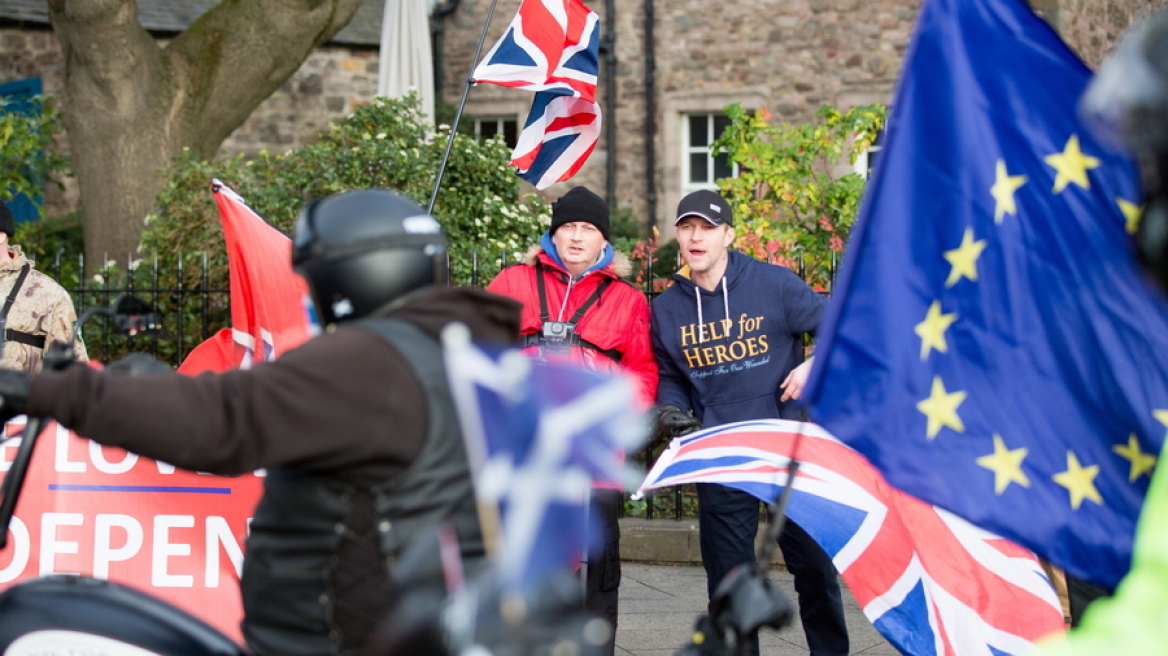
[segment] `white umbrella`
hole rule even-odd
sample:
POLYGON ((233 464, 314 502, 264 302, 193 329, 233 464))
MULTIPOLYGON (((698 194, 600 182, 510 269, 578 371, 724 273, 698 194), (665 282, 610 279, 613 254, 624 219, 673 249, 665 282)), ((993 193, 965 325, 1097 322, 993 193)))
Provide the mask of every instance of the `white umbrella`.
POLYGON ((381 38, 378 95, 391 98, 401 97, 410 91, 416 91, 421 99, 421 109, 432 123, 434 112, 434 95, 432 49, 428 16, 434 0, 386 0, 384 10, 381 38))

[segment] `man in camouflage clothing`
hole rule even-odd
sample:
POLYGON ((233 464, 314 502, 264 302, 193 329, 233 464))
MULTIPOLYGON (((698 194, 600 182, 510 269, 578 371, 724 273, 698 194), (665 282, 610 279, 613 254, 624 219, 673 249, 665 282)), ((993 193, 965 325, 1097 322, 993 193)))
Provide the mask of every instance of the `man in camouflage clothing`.
MULTIPOLYGON (((49 276, 33 269, 34 263, 23 254, 20 246, 9 243, 14 231, 14 220, 7 206, 0 202, 0 317, 5 313, 0 355, 0 367, 28 372, 40 371, 45 349, 55 341, 67 342, 70 338, 77 318, 73 303, 67 292, 49 276), (13 290, 19 282, 19 286, 14 296, 13 290)), ((84 345, 79 338, 75 346, 78 359, 86 360, 88 356, 84 345)))

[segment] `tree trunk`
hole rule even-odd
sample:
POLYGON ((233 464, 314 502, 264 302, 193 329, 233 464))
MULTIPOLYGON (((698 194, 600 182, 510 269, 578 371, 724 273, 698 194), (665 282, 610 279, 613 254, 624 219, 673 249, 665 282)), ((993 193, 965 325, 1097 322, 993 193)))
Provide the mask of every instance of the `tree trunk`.
POLYGON ((77 173, 87 261, 95 265, 109 258, 123 263, 136 252, 145 220, 164 181, 163 170, 185 146, 201 157, 212 157, 225 139, 297 70, 314 48, 332 37, 351 19, 362 0, 237 0, 219 3, 164 48, 138 22, 136 0, 49 0, 50 17, 65 59, 64 120, 72 148, 72 160, 77 173))

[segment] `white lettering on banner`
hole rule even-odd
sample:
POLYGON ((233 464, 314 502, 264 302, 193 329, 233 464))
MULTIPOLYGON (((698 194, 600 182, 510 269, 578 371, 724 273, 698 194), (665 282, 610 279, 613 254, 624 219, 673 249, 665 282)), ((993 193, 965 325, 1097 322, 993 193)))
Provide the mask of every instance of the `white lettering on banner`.
POLYGON ((42 517, 39 564, 40 568, 39 574, 43 576, 54 572, 55 554, 78 554, 80 545, 76 542, 57 539, 57 526, 82 526, 84 519, 83 515, 79 513, 45 513, 42 517))
POLYGON ((100 514, 96 516, 94 550, 93 577, 105 579, 109 577, 109 566, 111 562, 128 560, 140 552, 143 544, 143 532, 141 524, 131 516, 119 514, 100 514), (112 530, 115 526, 125 532, 124 546, 116 548, 112 547, 112 530))
POLYGON ((7 472, 10 468, 18 448, 22 442, 22 438, 13 438, 0 444, 0 472, 7 472))
POLYGON ((167 560, 172 556, 190 556, 192 551, 190 544, 176 544, 169 541, 169 532, 171 528, 190 528, 195 526, 194 516, 158 515, 154 519, 152 565, 151 584, 156 587, 177 587, 188 588, 193 587, 193 577, 189 575, 172 575, 167 572, 167 560))
MULTIPOLYGON (((226 520, 221 517, 211 516, 207 517, 205 549, 205 574, 204 585, 208 588, 217 588, 219 584, 219 568, 220 546, 224 550, 231 561, 237 577, 241 575, 243 559, 243 551, 226 520)), ((250 527, 250 518, 248 522, 250 527)))
POLYGON ((61 473, 83 473, 87 470, 86 463, 82 461, 69 461, 69 446, 71 433, 60 424, 56 424, 55 449, 55 471, 61 473))
MULTIPOLYGON (((92 537, 94 548, 92 577, 109 579, 110 565, 143 556, 145 530, 136 518, 122 514, 98 514, 95 518, 92 537)), ((192 515, 158 515, 153 518, 152 533, 155 544, 147 555, 151 560, 151 582, 156 587, 194 588, 194 576, 170 574, 168 570, 171 557, 192 557, 192 544, 171 542, 171 528, 192 528, 196 526, 196 517, 192 515)), ((203 582, 206 588, 218 588, 221 584, 220 559, 224 553, 232 564, 237 580, 241 573, 244 553, 240 539, 233 533, 227 520, 220 516, 207 516, 204 528, 203 544, 205 548, 203 582)), ((57 529, 63 526, 87 526, 84 515, 67 513, 44 513, 41 518, 39 575, 59 573, 55 567, 56 554, 78 554, 79 543, 58 538, 57 529)), ((0 554, 0 584, 11 582, 25 575, 34 542, 27 526, 19 517, 13 517, 9 528, 8 545, 0 554), (9 554, 12 560, 4 564, 4 560, 9 554)), ((83 543, 90 536, 78 535, 83 543)))
POLYGON ((0 583, 5 583, 15 580, 27 567, 31 550, 31 542, 29 533, 25 524, 18 517, 12 517, 9 526, 9 537, 8 544, 13 554, 10 564, 6 567, 0 570, 0 583))
POLYGON ((88 451, 90 459, 98 471, 108 474, 121 474, 131 470, 138 460, 138 455, 130 452, 122 452, 124 456, 123 460, 119 463, 110 463, 105 457, 101 445, 91 440, 88 444, 88 451))

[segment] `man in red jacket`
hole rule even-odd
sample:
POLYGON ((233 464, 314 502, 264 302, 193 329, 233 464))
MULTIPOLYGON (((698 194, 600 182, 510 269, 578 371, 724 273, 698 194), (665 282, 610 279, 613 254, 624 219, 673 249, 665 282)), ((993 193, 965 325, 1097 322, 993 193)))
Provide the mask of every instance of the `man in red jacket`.
MULTIPOLYGON (((657 385, 657 366, 649 340, 649 308, 644 293, 622 278, 632 272, 629 260, 609 245, 609 207, 599 196, 583 187, 573 188, 552 205, 552 225, 537 245, 530 248, 523 262, 502 270, 486 289, 524 303, 519 327, 527 352, 534 357, 577 362, 599 371, 625 371, 637 380, 639 399, 646 410, 652 405, 657 385)), ((597 486, 592 492, 591 515, 604 525, 604 549, 590 555, 586 573, 586 607, 610 620, 615 635, 620 575, 618 518, 622 501, 621 490, 597 486)), ((610 654, 614 644, 610 637, 610 654)))

